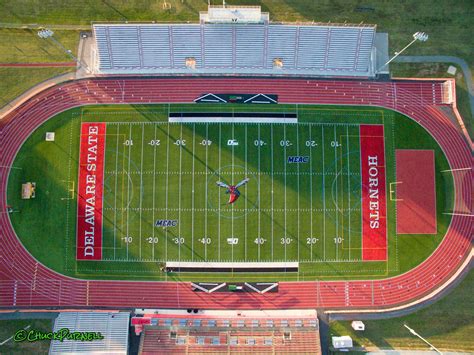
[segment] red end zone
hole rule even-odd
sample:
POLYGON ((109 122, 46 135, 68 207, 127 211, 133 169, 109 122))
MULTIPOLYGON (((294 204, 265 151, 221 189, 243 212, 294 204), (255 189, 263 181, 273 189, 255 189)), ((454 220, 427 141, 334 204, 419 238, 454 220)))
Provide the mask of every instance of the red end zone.
POLYGON ((76 260, 102 260, 102 215, 103 193, 104 157, 106 123, 82 123, 81 127, 80 150, 79 166, 78 189, 77 232, 77 239, 76 260))
POLYGON ((362 190, 362 217, 363 221, 362 230, 363 235, 362 240, 362 261, 383 261, 387 260, 387 240, 386 217, 386 193, 385 170, 384 135, 384 129, 383 125, 360 125, 361 166, 362 190))

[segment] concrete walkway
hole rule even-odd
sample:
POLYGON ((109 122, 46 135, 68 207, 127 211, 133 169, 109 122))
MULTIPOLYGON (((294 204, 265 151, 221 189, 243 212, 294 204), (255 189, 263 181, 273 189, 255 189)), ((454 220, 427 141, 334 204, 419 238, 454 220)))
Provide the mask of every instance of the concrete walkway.
POLYGON ((471 114, 474 119, 474 91, 471 71, 466 61, 458 57, 437 55, 435 56, 400 56, 395 59, 395 62, 404 63, 426 63, 430 62, 435 63, 453 63, 461 67, 463 72, 466 83, 468 89, 471 113, 471 114))

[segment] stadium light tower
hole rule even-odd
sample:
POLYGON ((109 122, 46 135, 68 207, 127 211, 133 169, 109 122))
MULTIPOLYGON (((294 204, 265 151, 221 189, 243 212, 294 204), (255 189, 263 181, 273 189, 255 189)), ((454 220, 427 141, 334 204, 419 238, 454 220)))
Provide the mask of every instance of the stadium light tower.
POLYGON ((37 33, 38 36, 43 39, 50 39, 58 46, 68 55, 77 63, 81 66, 82 66, 88 71, 90 70, 89 69, 87 65, 81 62, 78 58, 73 55, 71 50, 66 49, 54 36, 54 32, 52 30, 44 28, 40 28, 40 29, 37 33))
POLYGON ((424 42, 428 41, 429 35, 423 32, 417 32, 413 34, 413 39, 411 42, 398 52, 395 52, 393 57, 382 66, 377 70, 379 71, 384 68, 402 53, 414 43, 417 41, 424 42))
POLYGON ((440 351, 425 339, 414 330, 408 326, 409 325, 404 324, 404 327, 408 329, 410 332, 412 334, 416 336, 428 345, 430 346, 430 348, 439 354, 442 354, 442 352, 440 351))

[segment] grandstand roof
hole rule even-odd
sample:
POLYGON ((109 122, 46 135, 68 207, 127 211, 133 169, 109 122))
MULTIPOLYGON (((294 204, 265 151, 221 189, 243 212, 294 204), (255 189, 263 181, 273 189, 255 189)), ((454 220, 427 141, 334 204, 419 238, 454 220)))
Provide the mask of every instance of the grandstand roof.
POLYGON ((337 76, 350 76, 369 77, 374 75, 374 47, 375 25, 331 25, 327 24, 307 25, 263 24, 217 24, 202 23, 198 24, 93 24, 96 47, 94 70, 96 74, 157 74, 164 75, 187 74, 210 75, 214 74, 273 75, 337 76))
POLYGON ((79 353, 98 354, 112 354, 116 355, 128 353, 128 339, 129 321, 130 313, 124 312, 115 313, 79 312, 62 312, 56 318, 53 331, 58 332, 65 328, 72 332, 90 332, 95 333, 100 332, 104 339, 91 341, 82 341, 63 339, 65 340, 52 340, 51 342, 49 354, 75 354, 79 353))

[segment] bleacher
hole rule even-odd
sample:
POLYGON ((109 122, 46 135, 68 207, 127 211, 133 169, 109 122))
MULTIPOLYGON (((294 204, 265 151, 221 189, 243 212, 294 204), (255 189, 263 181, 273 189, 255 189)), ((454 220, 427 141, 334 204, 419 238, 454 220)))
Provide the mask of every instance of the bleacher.
POLYGON ((226 23, 220 24, 208 23, 198 24, 97 24, 93 25, 97 56, 93 65, 96 74, 220 74, 269 75, 341 76, 371 77, 375 75, 373 59, 375 26, 363 25, 291 25, 264 23, 258 24, 226 23), (195 68, 186 67, 186 61, 189 57, 195 59, 195 68), (279 60, 283 65, 274 66, 275 60, 279 60))
POLYGON ((258 311, 226 312, 220 315, 216 311, 211 314, 174 314, 167 312, 163 314, 144 314, 139 317, 132 318, 132 326, 141 331, 141 337, 139 350, 140 354, 255 354, 321 354, 318 322, 316 312, 307 310, 300 312, 286 313, 284 319, 282 314, 267 312, 267 314, 258 311))

